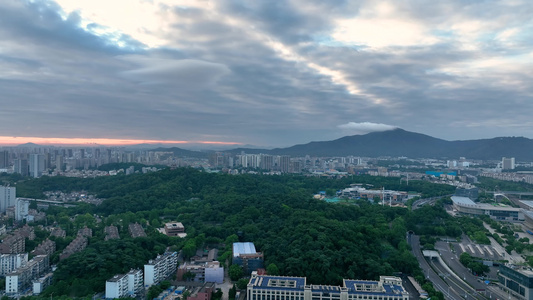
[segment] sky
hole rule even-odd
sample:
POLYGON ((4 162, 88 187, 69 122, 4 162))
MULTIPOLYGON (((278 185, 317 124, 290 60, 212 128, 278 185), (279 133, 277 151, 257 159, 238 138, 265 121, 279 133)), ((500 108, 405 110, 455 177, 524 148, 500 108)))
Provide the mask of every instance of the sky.
POLYGON ((400 128, 448 140, 459 140, 511 136, 533 137, 533 2, 529 0, 482 1, 468 0, 431 1, 263 0, 66 0, 46 1, 2 0, 0 4, 0 141, 31 141, 28 137, 76 141, 194 142, 275 147, 335 139, 344 136, 400 128))

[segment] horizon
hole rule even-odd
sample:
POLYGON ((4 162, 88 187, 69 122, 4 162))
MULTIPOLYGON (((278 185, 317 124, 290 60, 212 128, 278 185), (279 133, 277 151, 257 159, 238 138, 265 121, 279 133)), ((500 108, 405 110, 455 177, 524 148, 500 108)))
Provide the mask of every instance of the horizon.
POLYGON ((162 140, 151 140, 129 139, 95 138, 59 138, 37 137, 12 137, 0 136, 0 146, 16 146, 30 143, 42 146, 73 145, 82 146, 87 145, 110 146, 123 146, 145 144, 162 144, 177 145, 181 144, 185 145, 190 144, 221 145, 241 145, 241 143, 231 142, 207 141, 184 141, 162 140))
MULTIPOLYGON (((313 142, 326 142, 335 140, 337 139, 327 140, 311 140, 298 144, 292 144, 281 146, 267 146, 253 145, 236 142, 202 141, 159 140, 137 139, 98 138, 78 138, 20 137, 0 136, 0 147, 11 147, 20 146, 26 144, 34 144, 38 146, 76 147, 91 146, 95 147, 100 146, 105 147, 136 146, 140 146, 144 144, 148 145, 166 147, 175 147, 179 146, 185 149, 192 149, 209 150, 205 148, 220 146, 225 147, 234 146, 238 148, 267 149, 271 150, 277 148, 286 148, 297 145, 306 144, 313 142)), ((398 127, 390 129, 359 134, 348 135, 339 138, 354 136, 358 136, 375 133, 398 130, 423 135, 449 142, 501 138, 528 138, 523 136, 496 136, 485 138, 477 138, 465 140, 455 139, 448 140, 433 136, 425 133, 409 131, 398 127)))
POLYGON ((495 136, 533 136, 533 124, 529 115, 533 108, 533 72, 532 19, 528 13, 533 9, 533 1, 496 2, 455 0, 443 2, 371 1, 231 1, 113 0, 59 0, 29 1, 7 0, 0 3, 0 38, 3 42, 0 63, 1 136, 105 139, 235 143, 279 147, 316 140, 329 140, 398 127, 448 140, 480 139, 495 136))

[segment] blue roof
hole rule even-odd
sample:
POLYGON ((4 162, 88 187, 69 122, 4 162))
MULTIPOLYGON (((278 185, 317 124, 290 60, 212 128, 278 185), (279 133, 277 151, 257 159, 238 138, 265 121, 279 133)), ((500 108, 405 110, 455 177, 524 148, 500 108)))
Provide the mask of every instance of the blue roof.
MULTIPOLYGON (((332 294, 340 294, 343 289, 347 289, 348 294, 359 294, 385 296, 398 295, 406 292, 402 286, 389 283, 383 284, 383 290, 372 290, 373 289, 378 287, 379 282, 375 281, 353 280, 344 280, 345 287, 325 285, 308 285, 313 292, 327 293, 332 294), (362 290, 357 290, 355 286, 357 284, 359 285, 363 284, 372 286, 371 290, 366 291, 362 290)), ((252 276, 249 283, 253 287, 272 290, 290 290, 303 291, 306 286, 306 277, 270 276, 262 275, 257 277, 252 276), (276 283, 280 280, 293 283, 291 285, 281 286, 276 283)))
POLYGON ((243 243, 233 243, 233 255, 234 257, 238 257, 241 254, 253 254, 257 253, 255 247, 253 243, 249 242, 245 242, 243 243))
POLYGON ((306 284, 306 278, 302 277, 279 276, 271 276, 261 275, 263 276, 252 277, 249 283, 259 287, 267 287, 273 289, 303 289, 306 284), (277 280, 294 281, 295 283, 295 287, 291 287, 287 286, 288 287, 276 286, 269 286, 269 282, 272 280, 277 280))

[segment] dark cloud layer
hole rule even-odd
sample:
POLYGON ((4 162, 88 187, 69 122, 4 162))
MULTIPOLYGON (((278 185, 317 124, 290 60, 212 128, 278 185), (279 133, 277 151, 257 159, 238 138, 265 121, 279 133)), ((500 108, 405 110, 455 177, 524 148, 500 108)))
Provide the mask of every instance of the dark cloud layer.
MULTIPOLYGON (((511 135, 532 137, 533 85, 532 20, 533 4, 528 2, 500 3, 450 1, 443 3, 412 1, 377 2, 371 1, 214 1, 195 7, 177 6, 155 2, 162 23, 161 27, 140 27, 139 32, 148 32, 164 42, 154 47, 134 34, 126 34, 84 18, 83 12, 65 13, 60 5, 52 1, 28 1, 8 0, 0 3, 0 118, 0 135, 25 136, 160 139, 177 140, 213 140, 277 146, 338 138, 342 135, 398 127, 447 139, 464 139, 511 135), (381 28, 395 30, 403 26, 409 31, 398 45, 381 28)), ((115 18, 129 18, 126 14, 115 18)))

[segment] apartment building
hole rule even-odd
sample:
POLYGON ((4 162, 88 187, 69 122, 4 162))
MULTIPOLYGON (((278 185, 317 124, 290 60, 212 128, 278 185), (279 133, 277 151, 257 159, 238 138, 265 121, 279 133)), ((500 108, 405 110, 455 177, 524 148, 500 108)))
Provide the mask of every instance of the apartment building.
POLYGON ((10 273, 6 275, 6 284, 5 289, 7 294, 16 294, 22 291, 27 288, 29 288, 33 280, 37 279, 46 272, 49 268, 49 257, 46 255, 38 255, 31 260, 25 265, 10 273))
POLYGON ((0 245, 0 253, 3 254, 10 254, 23 253, 25 250, 25 238, 18 234, 14 234, 16 235, 11 235, 5 238, 0 245))
POLYGON ((84 236, 77 236, 63 251, 60 255, 60 261, 69 257, 73 254, 77 252, 79 252, 85 249, 87 245, 88 241, 88 239, 84 236))
POLYGON ((56 242, 49 239, 46 239, 46 240, 39 244, 31 253, 33 255, 47 255, 51 256, 56 250, 56 242))
POLYGON ((21 253, 19 254, 4 254, 0 255, 0 276, 5 276, 5 275, 14 271, 24 265, 28 262, 28 254, 26 253, 21 253))
POLYGON ((144 265, 144 283, 145 287, 157 284, 163 280, 171 275, 175 274, 177 269, 177 252, 167 252, 162 255, 157 256, 157 258, 148 262, 149 263, 144 265))
POLYGON ((106 299, 111 299, 127 297, 133 297, 141 292, 143 288, 143 272, 139 269, 135 269, 137 270, 132 270, 126 274, 116 275, 112 278, 106 281, 106 289, 105 291, 106 299))

